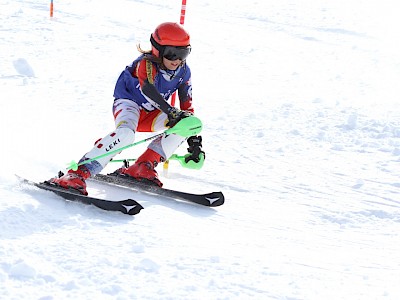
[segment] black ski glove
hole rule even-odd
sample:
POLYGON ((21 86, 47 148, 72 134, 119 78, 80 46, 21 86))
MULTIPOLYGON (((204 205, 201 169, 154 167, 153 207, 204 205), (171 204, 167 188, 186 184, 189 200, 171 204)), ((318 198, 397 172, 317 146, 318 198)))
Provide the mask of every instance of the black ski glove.
POLYGON ((187 139, 187 141, 189 146, 187 149, 190 155, 186 156, 185 161, 186 163, 192 160, 197 163, 199 163, 202 158, 201 153, 203 154, 203 161, 205 158, 205 153, 202 149, 202 137, 200 136, 192 136, 187 139))
POLYGON ((172 107, 169 109, 168 116, 168 122, 166 125, 166 126, 171 127, 175 126, 178 122, 184 118, 188 117, 192 115, 192 113, 188 111, 180 110, 174 107, 172 107))

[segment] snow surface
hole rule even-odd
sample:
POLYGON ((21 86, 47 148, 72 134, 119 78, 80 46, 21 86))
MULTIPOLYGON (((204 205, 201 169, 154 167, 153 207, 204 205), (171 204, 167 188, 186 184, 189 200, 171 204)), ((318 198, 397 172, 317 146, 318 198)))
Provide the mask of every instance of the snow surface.
MULTIPOLYGON (((179 21, 180 1, 150 0, 105 0, 55 1, 54 19, 49 17, 49 1, 2 0, 0 4, 1 171, 0 180, 0 299, 396 299, 400 299, 400 31, 396 1, 353 0, 323 1, 312 0, 248 1, 214 0, 188 1, 185 26, 191 32, 193 51, 188 60, 193 72, 194 100, 197 114, 204 123, 203 138, 207 159, 203 169, 198 171, 184 169, 176 162, 171 162, 168 173, 162 179, 166 187, 198 192, 223 191, 226 197, 225 206, 211 209, 165 199, 154 199, 126 190, 91 184, 89 191, 94 196, 117 199, 132 197, 140 201, 145 208, 137 217, 105 212, 91 206, 66 202, 47 192, 19 185, 14 173, 38 181, 48 179, 90 149, 93 142, 113 129, 111 110, 114 84, 122 69, 137 56, 136 42, 148 47, 149 34, 162 21, 179 21)), ((120 157, 137 157, 144 149, 145 145, 126 150, 120 157)), ((108 170, 116 169, 118 164, 109 164, 108 170)), ((137 140, 150 136, 138 133, 137 140)), ((183 145, 178 155, 187 151, 183 145)))

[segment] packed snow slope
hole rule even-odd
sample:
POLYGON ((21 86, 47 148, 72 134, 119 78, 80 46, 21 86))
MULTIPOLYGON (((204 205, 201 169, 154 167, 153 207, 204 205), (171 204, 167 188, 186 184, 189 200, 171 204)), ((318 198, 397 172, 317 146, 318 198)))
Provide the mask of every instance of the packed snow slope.
MULTIPOLYGON (((315 0, 247 1, 216 0, 188 1, 185 26, 191 34, 193 51, 188 59, 193 75, 195 113, 204 123, 203 135, 206 163, 200 171, 184 169, 176 162, 171 162, 168 173, 159 172, 165 187, 195 192, 224 191, 226 204, 212 209, 161 198, 153 198, 123 189, 90 184, 90 195, 116 200, 133 197, 146 208, 136 217, 106 212, 91 206, 67 202, 52 194, 19 184, 14 173, 40 182, 54 176, 72 160, 78 160, 95 142, 113 129, 111 109, 114 84, 123 68, 138 56, 136 44, 149 48, 149 35, 160 22, 179 21, 181 1, 145 0, 104 0, 54 1, 54 18, 49 17, 49 1, 3 0, 0 4, 0 65, 1 159, 0 182, 0 299, 238 299, 400 299, 400 55, 400 24, 395 1, 319 1, 315 0)), ((122 152, 120 158, 136 158, 146 147, 141 145, 122 152)), ((176 153, 184 155, 187 146, 182 146, 176 153)), ((120 166, 112 162, 105 172, 120 166)), ((136 140, 150 136, 140 132, 136 140)))

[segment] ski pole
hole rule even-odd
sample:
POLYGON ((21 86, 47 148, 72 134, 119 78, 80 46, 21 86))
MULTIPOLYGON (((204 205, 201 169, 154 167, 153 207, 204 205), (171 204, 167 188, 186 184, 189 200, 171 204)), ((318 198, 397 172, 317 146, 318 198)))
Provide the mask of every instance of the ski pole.
MULTIPOLYGON (((138 160, 135 158, 129 158, 125 159, 112 159, 110 162, 118 163, 123 162, 123 163, 128 162, 132 162, 138 160)), ((174 154, 168 159, 171 160, 176 160, 180 162, 182 164, 183 159, 184 161, 185 156, 183 155, 180 156, 176 154, 174 154)))
MULTIPOLYGON (((186 0, 182 0, 181 6, 180 19, 180 23, 183 27, 185 21, 186 7, 186 0)), ((168 170, 169 160, 166 160, 163 165, 163 171, 165 176, 167 176, 168 172, 168 170)), ((176 98, 176 92, 174 92, 171 97, 171 106, 175 106, 176 98)))
MULTIPOLYGON (((180 19, 180 23, 183 27, 184 24, 186 11, 186 0, 182 0, 181 9, 180 19)), ((176 98, 176 93, 175 91, 172 95, 171 104, 171 106, 175 106, 176 98)))
POLYGON ((198 134, 202 129, 202 124, 199 118, 194 116, 190 116, 181 120, 173 127, 168 129, 161 133, 134 143, 120 148, 89 159, 78 163, 73 160, 66 168, 67 170, 71 169, 76 171, 80 165, 83 165, 112 154, 118 153, 126 149, 143 143, 150 140, 166 135, 173 134, 177 134, 183 137, 189 137, 198 134))
MULTIPOLYGON (((173 154, 167 161, 171 160, 175 160, 179 162, 182 167, 190 169, 194 169, 198 170, 199 169, 203 166, 204 162, 204 157, 197 163, 191 161, 187 162, 186 161, 187 156, 191 155, 190 154, 182 155, 173 154)), ((113 158, 110 162, 121 162, 127 164, 125 163, 135 161, 138 159, 134 158, 129 158, 127 159, 118 159, 114 160, 113 158)))

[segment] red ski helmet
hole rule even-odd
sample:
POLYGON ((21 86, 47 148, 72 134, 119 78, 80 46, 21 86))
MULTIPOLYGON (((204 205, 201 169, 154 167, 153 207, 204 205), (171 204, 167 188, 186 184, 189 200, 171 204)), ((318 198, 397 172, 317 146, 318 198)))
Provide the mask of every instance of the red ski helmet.
POLYGON ((180 59, 184 61, 189 54, 191 50, 190 43, 190 36, 186 30, 182 26, 177 23, 171 22, 166 22, 159 25, 151 35, 150 40, 152 47, 152 51, 153 55, 160 58, 164 57, 170 60, 180 59))

